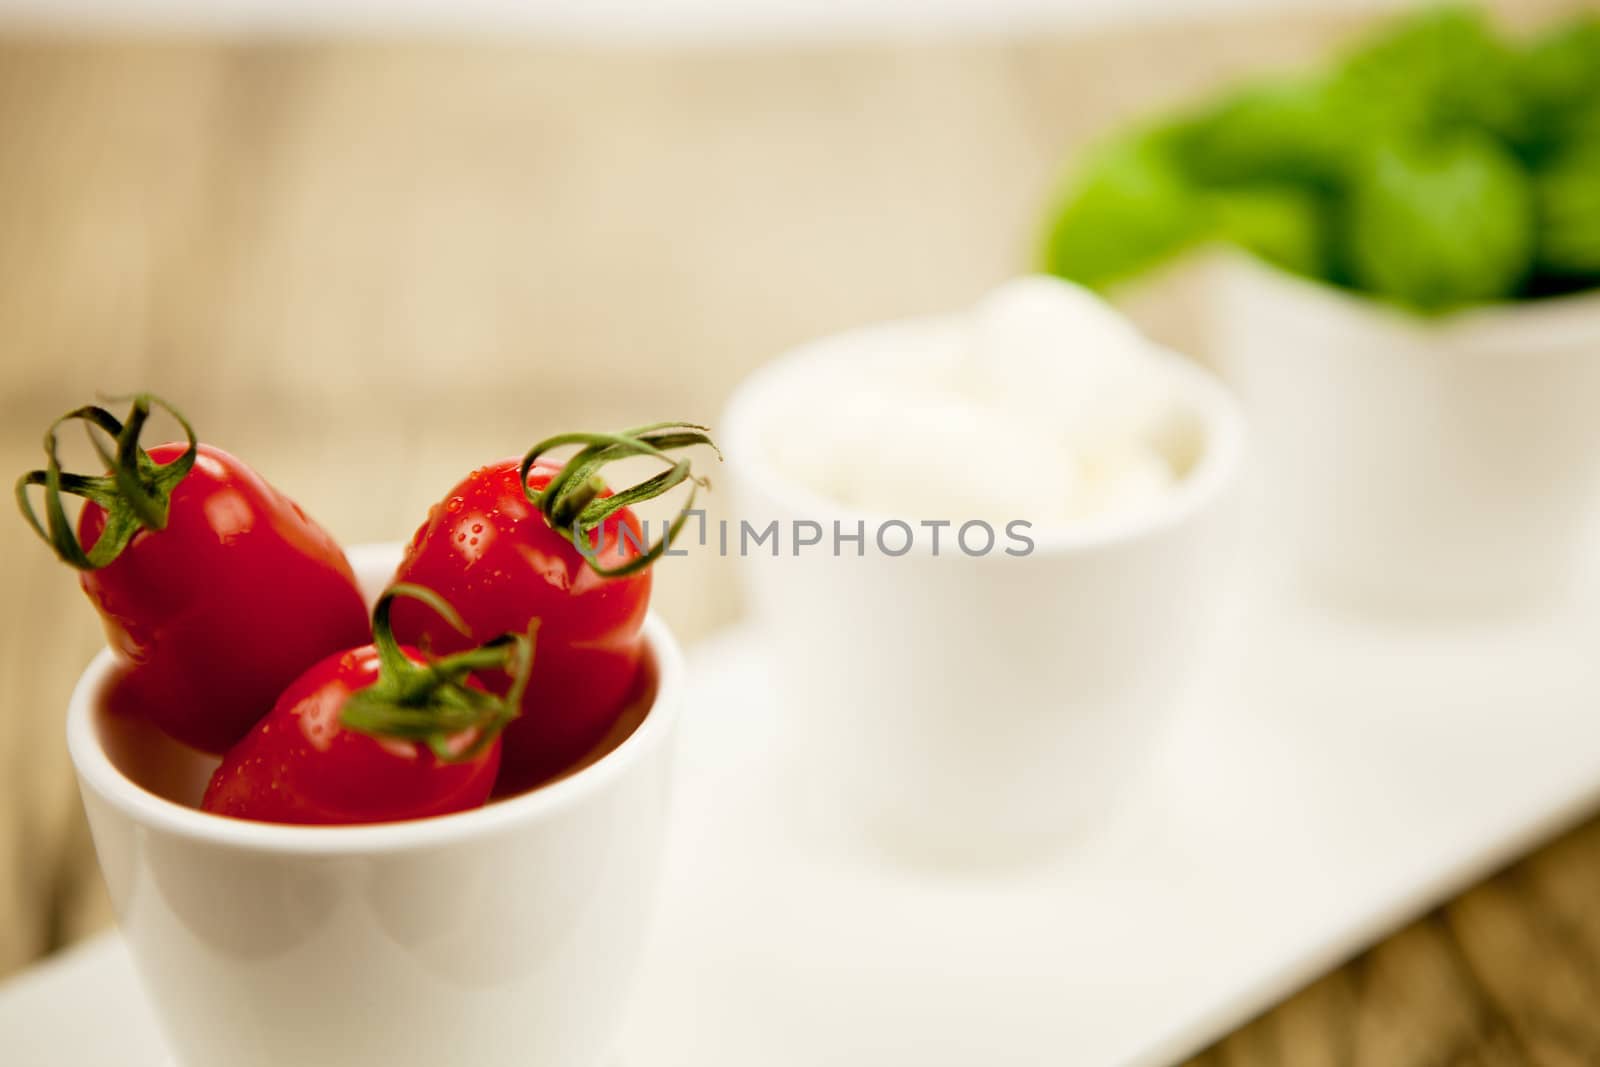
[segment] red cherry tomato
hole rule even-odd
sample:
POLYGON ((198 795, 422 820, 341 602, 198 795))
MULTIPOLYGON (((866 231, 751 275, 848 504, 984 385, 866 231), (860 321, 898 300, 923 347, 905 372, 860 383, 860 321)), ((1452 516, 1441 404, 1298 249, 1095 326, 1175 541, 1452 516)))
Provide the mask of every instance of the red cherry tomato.
MULTIPOLYGON (((491 794, 500 759, 498 739, 462 762, 446 762, 421 742, 373 736, 347 728, 341 721, 342 707, 354 692, 370 687, 379 679, 379 655, 371 645, 323 659, 288 687, 270 713, 227 753, 205 792, 202 809, 218 814, 267 822, 309 824, 352 824, 402 820, 444 814, 481 806, 491 794)), ((417 650, 401 649, 414 664, 426 663, 417 650)), ((464 733, 458 741, 465 750, 473 739, 464 733)))
POLYGON ((24 475, 24 481, 46 486, 48 530, 35 523, 64 559, 82 570, 80 584, 101 614, 111 647, 132 665, 114 696, 115 708, 145 716, 178 741, 218 754, 240 739, 270 709, 285 686, 322 657, 367 642, 370 633, 365 604, 346 557, 330 535, 243 462, 218 448, 190 441, 141 451, 136 440, 149 411, 150 398, 140 397, 125 426, 101 409, 85 408, 66 417, 86 419, 119 439, 112 475, 90 479, 61 474, 51 447, 50 470, 24 475), (74 543, 60 508, 60 490, 86 496, 74 543))
MULTIPOLYGON (((503 791, 521 791, 562 772, 599 741, 622 708, 640 670, 644 653, 641 629, 647 611, 652 579, 648 570, 615 580, 599 577, 572 544, 553 530, 523 493, 517 458, 480 468, 454 487, 412 539, 394 580, 429 587, 457 607, 470 632, 458 635, 421 604, 405 602, 395 605, 395 631, 400 641, 439 653, 457 652, 498 633, 524 631, 532 620, 540 620, 539 653, 520 717, 504 734, 503 791)), ((630 544, 616 552, 624 524, 638 544, 643 542, 637 518, 624 510, 606 521, 607 558, 615 561, 637 552, 630 544)), ((529 484, 542 489, 556 471, 544 467, 531 472, 529 484)))
MULTIPOLYGON (((598 743, 626 706, 639 680, 646 650, 641 633, 651 590, 650 565, 671 537, 650 548, 637 518, 622 503, 655 495, 690 477, 687 461, 667 457, 671 470, 616 497, 585 474, 575 496, 566 496, 572 481, 552 498, 544 492, 561 478, 564 466, 537 460, 550 442, 544 442, 520 461, 509 459, 477 469, 450 491, 412 538, 394 580, 432 588, 457 607, 468 628, 464 637, 445 626, 423 605, 404 601, 395 606, 395 631, 402 642, 449 653, 500 632, 522 632, 536 619, 539 625, 539 653, 518 719, 506 728, 499 793, 519 792, 562 774, 598 743), (588 553, 580 552, 567 532, 586 510, 596 521, 580 524, 588 553), (570 521, 552 521, 561 503, 568 505, 570 521)), ((571 435, 550 440, 559 443, 593 443, 566 464, 582 475, 604 447, 617 449, 599 461, 635 454, 662 456, 667 449, 711 443, 698 427, 670 424, 617 435, 571 435)))
POLYGON ((267 716, 227 753, 205 792, 201 808, 217 814, 260 821, 301 824, 360 824, 430 817, 480 807, 491 795, 501 758, 500 731, 516 714, 529 663, 529 638, 487 646, 432 663, 416 649, 395 644, 385 616, 390 597, 400 592, 424 596, 454 621, 454 613, 426 591, 399 586, 379 604, 374 643, 323 659, 290 685, 267 716), (508 670, 509 697, 494 697, 468 672, 493 668, 508 670))

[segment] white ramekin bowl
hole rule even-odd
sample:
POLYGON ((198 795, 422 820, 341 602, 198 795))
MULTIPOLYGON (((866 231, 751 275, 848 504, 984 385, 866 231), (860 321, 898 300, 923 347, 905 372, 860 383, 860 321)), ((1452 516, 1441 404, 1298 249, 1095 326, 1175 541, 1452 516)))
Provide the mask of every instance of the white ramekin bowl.
POLYGON ((1056 530, 1034 529, 1031 555, 933 553, 925 538, 908 554, 893 558, 872 550, 874 525, 893 517, 915 523, 926 516, 886 516, 854 511, 813 493, 773 465, 769 435, 794 424, 785 406, 816 392, 802 386, 813 374, 846 368, 868 353, 933 348, 959 321, 933 317, 854 330, 803 346, 752 375, 736 391, 718 428, 730 471, 735 523, 817 521, 831 538, 835 520, 848 532, 866 522, 868 550, 834 555, 830 543, 803 552, 755 553, 740 561, 756 624, 764 631, 776 693, 806 803, 904 856, 946 864, 1008 862, 1046 853, 1110 812, 1124 784, 1135 776, 1185 679, 1221 597, 1236 527, 1235 491, 1244 451, 1243 423, 1229 395, 1207 372, 1176 356, 1164 356, 1177 401, 1171 445, 1187 467, 1181 483, 1159 507, 1127 516, 1110 515, 1056 530))
POLYGON ((1321 594, 1364 608, 1423 615, 1520 611, 1557 598, 1573 584, 1594 531, 1600 486, 1600 297, 1594 294, 1461 312, 1435 321, 1409 315, 1342 291, 1291 276, 1240 254, 1208 262, 1212 356, 1224 378, 1236 387, 1258 437, 1266 531, 1321 594))
MULTIPOLYGON (((685 680, 680 652, 667 629, 652 616, 645 629, 658 678, 654 702, 634 732, 596 762, 557 782, 474 811, 432 819, 358 827, 303 827, 254 823, 213 816, 152 791, 126 773, 131 766, 156 790, 195 801, 214 762, 106 714, 100 697, 117 668, 109 651, 93 660, 74 692, 68 714, 68 740, 101 864, 124 935, 178 1067, 300 1067, 317 1063, 351 1067, 495 1067, 588 1067, 603 1059, 618 1031, 655 898, 672 750, 685 680)), ((398 546, 373 546, 350 553, 368 595, 387 582, 399 557, 398 546)))

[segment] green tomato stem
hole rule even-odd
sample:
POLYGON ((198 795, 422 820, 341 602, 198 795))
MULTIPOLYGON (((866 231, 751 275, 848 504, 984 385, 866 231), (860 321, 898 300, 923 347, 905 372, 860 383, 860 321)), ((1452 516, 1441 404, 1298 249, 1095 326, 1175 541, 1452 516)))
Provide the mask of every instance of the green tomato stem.
POLYGON ((152 394, 142 393, 129 398, 132 407, 125 423, 100 406, 85 406, 65 414, 51 424, 44 438, 47 467, 22 474, 15 486, 15 496, 23 517, 63 562, 83 571, 97 570, 113 563, 140 530, 161 531, 167 523, 172 493, 193 467, 199 450, 193 426, 175 408, 152 394), (110 470, 108 475, 88 476, 62 472, 58 451, 59 429, 69 421, 83 421, 94 449, 110 470), (138 442, 153 405, 159 405, 180 422, 188 446, 180 456, 164 464, 156 464, 138 442), (66 512, 62 494, 78 496, 102 507, 106 513, 104 528, 92 548, 85 550, 66 512), (27 491, 33 486, 43 486, 45 518, 41 523, 27 491), (115 450, 108 448, 100 435, 113 439, 115 450))
POLYGON ((373 622, 374 645, 379 658, 379 678, 373 685, 350 695, 341 711, 341 722, 348 728, 371 735, 423 742, 441 761, 458 762, 476 758, 519 713, 531 672, 538 620, 534 620, 526 634, 504 634, 474 649, 419 664, 403 653, 390 627, 392 604, 399 596, 423 601, 463 636, 471 632, 454 608, 434 591, 419 586, 400 582, 386 590, 375 606, 373 622), (507 693, 499 696, 466 684, 471 673, 502 670, 512 678, 507 693), (456 746, 465 731, 477 731, 465 750, 456 746))
POLYGON ((518 471, 526 498, 538 508, 552 528, 573 544, 595 572, 605 577, 619 577, 643 571, 670 548, 692 510, 697 490, 710 487, 708 480, 693 473, 689 459, 669 454, 674 451, 705 444, 722 458, 706 427, 686 422, 665 422, 612 433, 565 433, 545 439, 528 450, 518 471), (591 550, 586 540, 619 510, 666 493, 686 481, 691 486, 687 498, 663 537, 643 551, 615 567, 603 567, 598 561, 599 553, 591 550), (637 484, 603 497, 606 486, 598 473, 606 464, 639 455, 654 457, 669 465, 667 469, 637 484), (582 446, 542 490, 532 490, 527 483, 529 473, 541 455, 569 444, 582 446))

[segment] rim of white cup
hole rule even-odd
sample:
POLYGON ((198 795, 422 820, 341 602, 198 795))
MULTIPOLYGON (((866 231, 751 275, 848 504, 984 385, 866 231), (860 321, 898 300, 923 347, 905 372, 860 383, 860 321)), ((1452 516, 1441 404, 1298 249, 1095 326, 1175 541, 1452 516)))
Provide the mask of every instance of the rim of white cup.
POLYGON ((136 823, 220 846, 261 852, 330 855, 386 853, 469 841, 520 824, 542 820, 591 796, 622 775, 668 738, 684 697, 685 669, 681 650, 667 626, 652 611, 645 620, 643 633, 657 672, 654 700, 636 729, 617 746, 590 765, 566 777, 477 809, 418 819, 375 824, 310 826, 259 822, 212 814, 156 795, 121 773, 104 750, 96 725, 98 698, 118 664, 110 649, 99 652, 80 677, 70 699, 67 717, 67 747, 82 784, 136 823))
MULTIPOLYGON (((1138 540, 1181 524, 1221 495, 1236 479, 1245 457, 1246 419, 1236 399, 1213 373, 1186 357, 1152 342, 1150 346, 1178 391, 1179 405, 1198 419, 1204 439, 1199 459, 1158 505, 1122 513, 1112 512, 1057 526, 1035 525, 1028 532, 1035 545, 1031 554, 1075 552, 1138 540)), ((852 328, 801 344, 752 372, 736 387, 724 411, 718 435, 727 462, 736 478, 769 494, 791 514, 822 519, 864 520, 869 523, 889 521, 897 516, 849 506, 810 489, 772 467, 758 439, 765 414, 781 402, 784 384, 803 375, 808 364, 841 361, 845 352, 891 342, 896 336, 957 327, 959 315, 933 315, 894 320, 852 328)), ((926 555, 929 549, 918 538, 911 554, 926 555)))
POLYGON ((1591 344, 1600 333, 1600 287, 1535 298, 1466 305, 1435 314, 1420 312, 1323 280, 1304 277, 1239 248, 1220 246, 1209 251, 1204 268, 1273 288, 1275 298, 1304 301, 1316 311, 1325 309, 1365 318, 1388 329, 1424 337, 1453 359, 1469 353, 1493 359, 1526 362, 1577 344, 1591 344))

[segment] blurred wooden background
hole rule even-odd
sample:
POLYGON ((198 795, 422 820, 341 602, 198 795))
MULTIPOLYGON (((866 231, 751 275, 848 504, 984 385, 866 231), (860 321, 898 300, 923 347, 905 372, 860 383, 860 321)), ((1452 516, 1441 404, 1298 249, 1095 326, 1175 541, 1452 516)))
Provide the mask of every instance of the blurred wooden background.
MULTIPOLYGON (((1168 26, 1051 40, 664 52, 489 43, 0 40, 0 467, 13 473, 38 464, 38 436, 50 418, 95 394, 150 387, 180 403, 208 439, 245 456, 347 542, 402 539, 461 472, 558 429, 677 417, 712 420, 735 380, 794 341, 858 322, 961 305, 1030 262, 1036 224, 1063 162, 1084 141, 1124 119, 1253 70, 1308 61, 1360 29, 1362 19, 1332 15, 1168 26)), ((1590 824, 1387 941, 1209 1052, 1199 1062, 1231 1065, 1600 1063, 1600 824, 1590 824)), ((71 576, 13 518, 0 530, 0 975, 103 925, 108 919, 61 738, 71 681, 99 643, 98 629, 71 576)), ((689 640, 737 615, 731 577, 715 558, 691 556, 660 568, 657 603, 689 640)), ((1572 4, 1516 4, 1511 21, 1537 23, 1572 4)))

